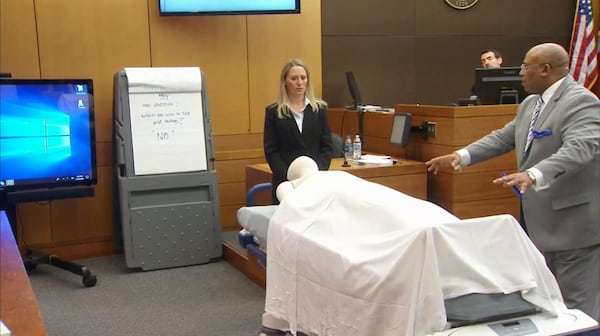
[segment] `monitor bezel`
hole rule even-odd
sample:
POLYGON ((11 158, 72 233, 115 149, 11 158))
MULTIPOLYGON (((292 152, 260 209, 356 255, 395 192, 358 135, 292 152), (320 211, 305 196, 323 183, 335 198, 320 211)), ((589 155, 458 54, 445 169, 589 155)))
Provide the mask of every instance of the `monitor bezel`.
POLYGON ((234 15, 266 15, 289 14, 301 14, 301 0, 294 0, 294 8, 286 9, 280 9, 248 10, 240 8, 241 9, 221 10, 183 10, 179 11, 175 10, 167 10, 163 4, 164 0, 158 0, 158 8, 160 16, 211 16, 234 15))
MULTIPOLYGON (((28 183, 11 185, 0 185, 0 192, 4 192, 9 193, 23 191, 48 190, 59 190, 65 188, 94 186, 98 182, 95 128, 95 114, 93 79, 68 78, 62 79, 29 79, 7 78, 0 78, 0 86, 7 85, 47 85, 51 84, 62 85, 73 85, 82 84, 87 85, 87 93, 89 96, 88 120, 89 134, 89 140, 88 144, 90 152, 90 177, 87 179, 76 180, 52 181, 58 176, 48 176, 37 179, 27 180, 28 183)), ((0 110, 0 118, 2 112, 0 110)))
POLYGON ((390 132, 390 143, 393 145, 398 146, 403 148, 407 146, 409 142, 412 125, 412 114, 404 112, 395 112, 393 117, 392 126, 390 132))
POLYGON ((518 98, 514 101, 507 102, 506 104, 517 104, 523 101, 529 94, 524 89, 522 82, 522 76, 520 75, 521 67, 502 67, 498 68, 475 68, 475 93, 477 97, 478 104, 483 105, 496 105, 502 103, 501 98, 502 85, 507 85, 504 87, 516 90, 518 94, 518 98))

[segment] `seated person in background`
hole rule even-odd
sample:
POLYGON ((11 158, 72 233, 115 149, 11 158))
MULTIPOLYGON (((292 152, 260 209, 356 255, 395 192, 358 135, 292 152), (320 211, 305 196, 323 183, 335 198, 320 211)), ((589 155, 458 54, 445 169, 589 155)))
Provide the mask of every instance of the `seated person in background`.
POLYGON ((272 197, 274 205, 279 203, 275 195, 278 185, 285 181, 288 168, 292 161, 300 156, 307 156, 315 160, 320 170, 328 170, 332 156, 332 143, 331 132, 328 122, 326 102, 314 96, 308 69, 301 60, 293 59, 285 63, 281 72, 279 92, 276 102, 266 107, 264 127, 264 151, 265 157, 272 171, 272 197))
POLYGON ((480 58, 482 66, 482 67, 487 68, 496 68, 501 67, 502 63, 503 62, 502 57, 499 51, 492 49, 486 49, 480 53, 480 58))
MULTIPOLYGON (((502 56, 498 50, 492 49, 484 49, 480 54, 481 64, 483 68, 498 68, 502 66, 503 61, 502 56)), ((476 96, 475 89, 475 84, 473 84, 470 92, 470 96, 476 96)))

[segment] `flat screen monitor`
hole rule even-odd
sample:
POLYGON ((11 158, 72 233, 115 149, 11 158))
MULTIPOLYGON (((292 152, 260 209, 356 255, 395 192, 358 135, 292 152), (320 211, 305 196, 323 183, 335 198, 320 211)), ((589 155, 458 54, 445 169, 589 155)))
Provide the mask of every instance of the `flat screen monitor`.
POLYGON ((300 13, 300 0, 159 0, 159 11, 161 16, 198 15, 242 15, 265 14, 296 14, 300 13))
POLYGON ((390 143, 394 145, 402 147, 406 147, 408 143, 411 131, 412 125, 412 116, 410 113, 406 113, 396 112, 393 118, 392 127, 390 135, 390 143))
POLYGON ((95 143, 93 90, 92 79, 0 79, 0 194, 22 191, 43 190, 57 191, 64 187, 91 186, 97 183, 95 143))
POLYGON ((352 100, 353 100, 351 106, 349 107, 355 109, 360 105, 362 105, 362 99, 361 94, 359 90, 357 82, 354 75, 352 71, 347 71, 345 74, 348 87, 352 100))
POLYGON ((528 94, 524 89, 522 85, 522 79, 519 73, 521 67, 503 67, 499 68, 475 68, 475 92, 478 98, 478 103, 483 105, 506 104, 517 104, 523 101, 528 94))

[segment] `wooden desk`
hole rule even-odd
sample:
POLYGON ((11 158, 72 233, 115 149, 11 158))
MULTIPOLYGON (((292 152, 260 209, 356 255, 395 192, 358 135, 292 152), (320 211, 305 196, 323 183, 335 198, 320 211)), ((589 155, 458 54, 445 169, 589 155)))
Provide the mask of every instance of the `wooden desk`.
MULTIPOLYGON (((394 113, 388 112, 365 112, 363 115, 363 150, 375 153, 385 153, 389 155, 406 158, 406 149, 390 144, 390 136, 394 113)), ((345 139, 345 135, 351 135, 358 134, 358 111, 342 108, 328 108, 328 118, 330 126, 332 132, 337 133, 345 139)))
MULTIPOLYGON (((342 167, 343 158, 333 158, 329 170, 337 170, 346 171, 354 175, 379 184, 385 185, 391 188, 420 199, 427 199, 427 176, 426 167, 423 162, 402 159, 398 159, 398 163, 391 166, 367 165, 358 165, 350 163, 351 167, 342 167)), ((270 182, 272 173, 268 163, 260 163, 246 166, 246 190, 259 183, 270 182)), ((258 192, 254 200, 254 205, 264 205, 271 204, 271 190, 258 192)))
MULTIPOLYGON (((460 218, 471 218, 508 213, 519 219, 519 200, 510 188, 504 188, 491 184, 493 179, 499 177, 502 172, 512 173, 516 171, 516 155, 512 151, 497 158, 455 171, 451 169, 445 169, 436 175, 429 174, 428 185, 428 198, 460 218)), ((407 112, 413 115, 412 125, 419 125, 425 120, 436 123, 436 135, 425 140, 419 135, 415 134, 411 135, 409 146, 410 159, 426 161, 434 157, 450 153, 465 146, 496 129, 500 128, 514 118, 518 105, 443 106, 417 105, 396 105, 395 109, 399 112, 407 112)))
POLYGON ((0 317, 4 323, 11 331, 11 336, 46 336, 47 332, 40 313, 30 282, 23 264, 21 255, 18 248, 11 230, 10 224, 4 211, 0 211, 0 317))
MULTIPOLYGON (((406 150, 389 144, 393 114, 380 112, 365 112, 363 122, 365 143, 363 148, 368 151, 386 153, 396 156, 424 162, 436 156, 446 154, 461 148, 475 140, 502 126, 514 118, 518 105, 449 106, 413 105, 400 104, 395 106, 395 111, 412 113, 412 126, 418 126, 425 120, 436 123, 436 135, 425 140, 418 134, 412 134, 406 150)), ((516 172, 515 154, 511 152, 489 161, 465 168, 459 172, 445 170, 435 175, 429 174, 427 185, 428 189, 427 198, 461 218, 469 218, 508 213, 519 219, 519 201, 510 188, 500 188, 491 184, 492 180, 499 176, 501 172, 516 172)), ((329 108, 328 115, 332 131, 343 135, 357 133, 358 117, 356 111, 340 108, 329 108)))

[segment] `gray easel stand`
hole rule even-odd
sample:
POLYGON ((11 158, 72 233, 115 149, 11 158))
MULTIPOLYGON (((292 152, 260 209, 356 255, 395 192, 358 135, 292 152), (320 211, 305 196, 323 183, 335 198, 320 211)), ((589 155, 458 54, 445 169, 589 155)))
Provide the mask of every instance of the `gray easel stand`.
POLYGON ((204 82, 202 77, 202 99, 207 165, 208 169, 205 171, 135 176, 134 165, 128 84, 126 72, 122 70, 114 75, 114 134, 116 162, 118 166, 117 177, 118 193, 124 253, 127 267, 149 270, 208 263, 221 257, 221 234, 216 172, 214 165, 214 150, 211 124, 204 82))

